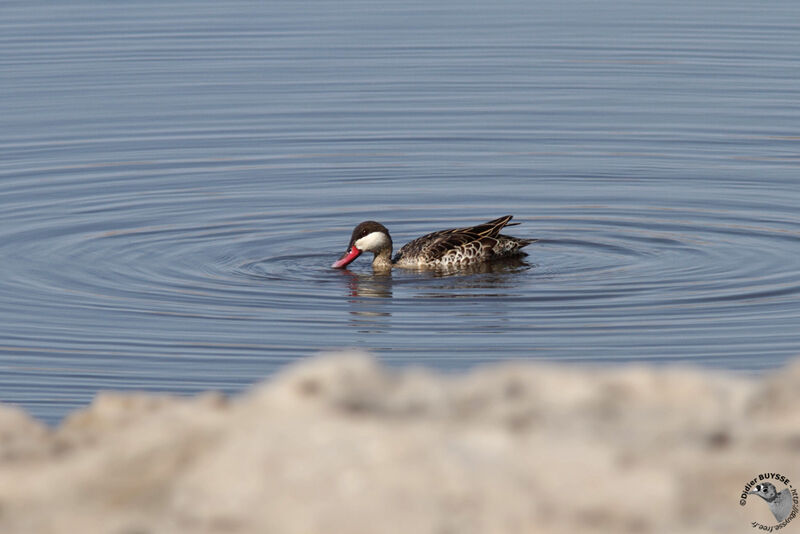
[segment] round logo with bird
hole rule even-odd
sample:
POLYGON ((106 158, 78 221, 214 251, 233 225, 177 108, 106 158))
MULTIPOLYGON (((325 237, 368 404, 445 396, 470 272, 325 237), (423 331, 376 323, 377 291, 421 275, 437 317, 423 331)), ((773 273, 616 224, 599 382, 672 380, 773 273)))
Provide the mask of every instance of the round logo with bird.
POLYGON ((797 516, 800 500, 797 489, 793 487, 789 478, 779 473, 761 473, 748 482, 744 487, 740 495, 740 505, 745 506, 752 495, 753 505, 767 506, 775 519, 776 523, 767 525, 752 521, 751 526, 757 529, 771 531, 780 529, 784 527, 797 516))

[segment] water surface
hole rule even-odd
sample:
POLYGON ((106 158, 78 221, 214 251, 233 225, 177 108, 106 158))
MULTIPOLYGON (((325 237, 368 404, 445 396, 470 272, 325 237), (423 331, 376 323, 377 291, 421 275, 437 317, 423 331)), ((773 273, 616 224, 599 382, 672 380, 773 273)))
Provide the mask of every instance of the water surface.
POLYGON ((748 372, 774 367, 800 352, 800 144, 800 4, 793 2, 503 2, 496 4, 453 2, 174 2, 4 2, 0 10, 0 224, 0 397, 52 422, 102 389, 139 389, 188 393, 210 388, 235 391, 320 348, 368 348, 387 362, 453 369, 509 358, 576 362, 684 362, 748 372), (399 271, 379 276, 362 257, 346 271, 330 270, 357 222, 374 218, 388 225, 397 246, 428 231, 480 222, 514 213, 514 235, 539 238, 524 261, 457 275, 399 271))

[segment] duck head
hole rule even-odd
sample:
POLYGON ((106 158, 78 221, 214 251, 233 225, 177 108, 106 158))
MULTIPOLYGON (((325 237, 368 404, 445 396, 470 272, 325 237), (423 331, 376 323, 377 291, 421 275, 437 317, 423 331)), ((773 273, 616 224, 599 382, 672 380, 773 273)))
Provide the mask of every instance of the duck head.
POLYGON ((391 264, 392 241, 388 231, 382 224, 374 221, 366 221, 357 225, 352 233, 350 241, 345 252, 340 259, 332 264, 332 268, 344 268, 364 252, 367 251, 374 253, 373 266, 383 266, 387 263, 390 268, 391 264))
POLYGON ((753 490, 749 491, 748 494, 755 494, 761 497, 768 502, 772 502, 777 496, 777 492, 775 487, 772 483, 767 482, 756 485, 753 490))

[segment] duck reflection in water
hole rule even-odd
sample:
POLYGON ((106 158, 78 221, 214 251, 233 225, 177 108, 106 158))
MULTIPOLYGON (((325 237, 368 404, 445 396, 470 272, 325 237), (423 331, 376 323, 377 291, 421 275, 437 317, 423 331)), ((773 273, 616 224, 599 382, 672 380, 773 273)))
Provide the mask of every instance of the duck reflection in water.
POLYGON ((392 271, 384 271, 357 273, 345 269, 340 272, 346 277, 350 297, 392 298, 392 271))
POLYGON ((392 280, 391 271, 387 271, 372 273, 355 273, 344 269, 341 274, 346 277, 349 296, 350 312, 350 326, 360 332, 368 334, 386 332, 389 327, 389 322, 391 315, 390 308, 392 295, 392 280))
MULTIPOLYGON (((347 293, 350 306, 351 326, 364 333, 376 333, 388 331, 393 310, 404 305, 393 300, 393 290, 396 285, 417 290, 413 299, 453 299, 483 297, 501 298, 511 295, 520 282, 519 274, 535 267, 521 258, 508 258, 454 269, 405 269, 400 273, 393 274, 392 270, 356 272, 345 269, 340 271, 347 284, 347 293)), ((499 308, 495 313, 502 313, 499 308)))
MULTIPOLYGON (((457 291, 461 289, 498 289, 516 285, 519 280, 514 275, 535 267, 521 257, 517 257, 466 266, 432 269, 428 268, 404 269, 397 279, 393 279, 393 273, 389 270, 356 273, 346 269, 340 271, 346 278, 350 297, 393 298, 393 285, 400 283, 412 283, 420 282, 432 289, 437 289, 437 296, 456 298, 467 295, 457 291)), ((468 296, 474 296, 473 292, 468 296)))

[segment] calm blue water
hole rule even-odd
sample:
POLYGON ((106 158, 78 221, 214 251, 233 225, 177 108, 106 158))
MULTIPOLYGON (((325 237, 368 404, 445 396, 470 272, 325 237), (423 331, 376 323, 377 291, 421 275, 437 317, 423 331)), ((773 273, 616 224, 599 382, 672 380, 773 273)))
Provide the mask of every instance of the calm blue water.
POLYGON ((389 362, 453 369, 506 358, 589 362, 678 361, 751 372, 773 367, 800 353, 800 13, 800 2, 625 2, 217 2, 1 2, 0 21, 0 400, 21 405, 51 423, 104 388, 191 392, 212 388, 234 392, 319 349, 362 346, 389 362), (343 272, 330 270, 357 222, 375 218, 389 227, 397 246, 428 231, 476 223, 509 213, 522 223, 512 234, 539 238, 524 263, 455 276, 395 271, 391 276, 374 276, 365 257, 343 272))

